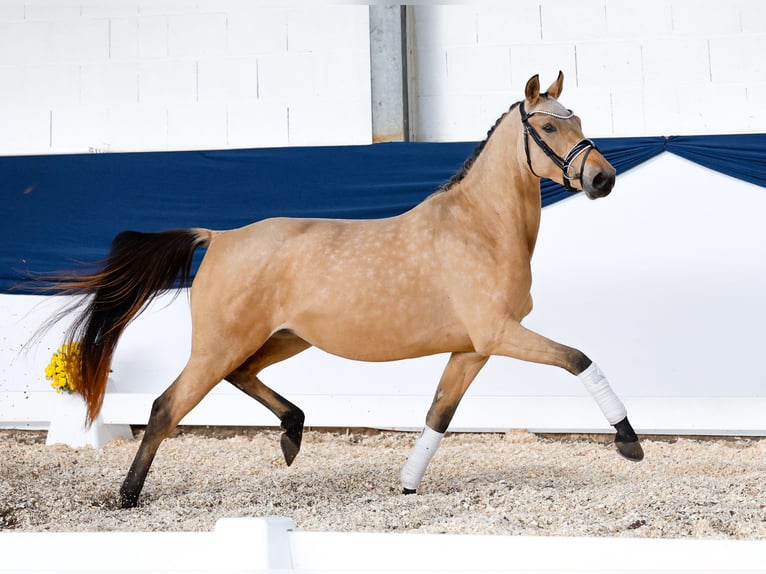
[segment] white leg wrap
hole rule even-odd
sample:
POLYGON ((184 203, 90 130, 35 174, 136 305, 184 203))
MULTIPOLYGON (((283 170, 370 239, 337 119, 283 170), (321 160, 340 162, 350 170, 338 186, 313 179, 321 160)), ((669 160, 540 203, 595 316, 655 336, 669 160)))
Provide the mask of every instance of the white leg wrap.
POLYGON ((444 435, 426 426, 417 440, 405 464, 402 469, 400 476, 401 483, 403 488, 411 490, 416 490, 419 485, 429 463, 439 446, 444 435))
POLYGON ((611 388, 605 376, 595 363, 591 363, 591 365, 577 376, 592 396, 610 424, 614 425, 627 416, 627 412, 623 404, 611 388))

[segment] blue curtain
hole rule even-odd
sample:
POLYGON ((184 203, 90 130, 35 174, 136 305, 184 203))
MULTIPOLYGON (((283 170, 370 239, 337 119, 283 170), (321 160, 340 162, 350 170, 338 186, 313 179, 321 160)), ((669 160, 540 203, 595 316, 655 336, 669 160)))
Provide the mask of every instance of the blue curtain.
MULTIPOLYGON (((74 267, 77 263, 97 261, 106 255, 113 236, 123 229, 154 231, 162 229, 199 226, 225 230, 272 216, 363 218, 389 217, 406 211, 435 191, 455 173, 476 146, 476 142, 451 143, 396 143, 359 146, 257 149, 242 150, 0 157, 0 213, 3 219, 3 239, 0 243, 0 292, 28 293, 28 278, 74 267)), ((731 136, 612 138, 595 140, 599 148, 620 174, 667 150, 724 173, 766 187, 766 134, 731 136)), ((544 179, 540 188, 544 206, 570 195, 559 185, 544 179)))
POLYGON ((667 151, 711 169, 754 184, 760 186, 766 187, 766 134, 742 134, 736 135, 689 136, 672 136, 667 138, 666 143, 667 151))
MULTIPOLYGON (((635 138, 614 138, 594 139, 594 142, 602 153, 614 167, 619 175, 658 155, 664 151, 665 137, 637 137, 635 138)), ((571 195, 564 187, 550 180, 542 180, 541 184, 542 204, 545 206, 565 198, 571 195)))

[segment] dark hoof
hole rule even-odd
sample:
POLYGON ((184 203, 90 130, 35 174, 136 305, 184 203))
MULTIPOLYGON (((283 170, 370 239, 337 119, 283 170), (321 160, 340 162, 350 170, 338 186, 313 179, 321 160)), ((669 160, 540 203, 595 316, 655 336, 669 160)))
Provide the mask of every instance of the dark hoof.
POLYGON ((138 495, 133 495, 124 493, 120 493, 120 507, 123 509, 128 509, 137 507, 138 499, 138 495))
POLYGON ((644 454, 637 435, 626 417, 613 426, 617 432, 615 438, 615 444, 620 455, 629 460, 637 462, 644 458, 644 454))
POLYGON ((281 449, 287 466, 290 466, 293 462, 300 450, 301 436, 298 437, 297 441, 291 436, 283 432, 280 442, 281 449))
POLYGON ((643 460, 644 456, 643 450, 639 442, 635 441, 636 442, 616 442, 615 444, 620 455, 629 460, 636 462, 643 460))
POLYGON ((415 489, 403 488, 401 493, 405 495, 416 494, 416 490, 415 489))
POLYGON ((296 410, 283 418, 281 426, 284 430, 280 440, 281 447, 287 466, 291 465, 300 450, 305 418, 304 413, 296 407, 296 410))

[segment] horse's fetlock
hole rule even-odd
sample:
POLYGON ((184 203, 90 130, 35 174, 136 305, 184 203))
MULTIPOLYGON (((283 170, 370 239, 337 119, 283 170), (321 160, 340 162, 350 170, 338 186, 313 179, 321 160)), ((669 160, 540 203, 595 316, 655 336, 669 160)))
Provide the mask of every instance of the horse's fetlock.
POLYGON ((305 413, 300 409, 296 408, 295 410, 288 413, 281 420, 281 428, 287 432, 302 431, 305 421, 305 413))
POLYGON ((574 375, 578 375, 587 369, 592 364, 592 360, 579 350, 575 349, 571 349, 571 351, 567 357, 567 370, 574 375))

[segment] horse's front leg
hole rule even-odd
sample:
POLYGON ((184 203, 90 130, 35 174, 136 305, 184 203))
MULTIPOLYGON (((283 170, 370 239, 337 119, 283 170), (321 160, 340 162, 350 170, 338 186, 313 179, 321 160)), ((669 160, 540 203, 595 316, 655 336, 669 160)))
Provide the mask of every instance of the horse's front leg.
POLYGON ((516 321, 508 320, 494 337, 486 339, 479 338, 475 341, 477 352, 507 356, 527 361, 560 367, 577 376, 595 401, 607 420, 616 430, 615 442, 618 452, 627 459, 634 461, 643 460, 644 454, 638 438, 627 417, 627 411, 624 405, 614 392, 605 376, 596 364, 579 350, 557 343, 523 327, 516 321))
POLYGON ((472 353, 453 353, 443 373, 426 419, 426 426, 416 442, 401 472, 400 478, 404 495, 415 493, 430 461, 438 448, 462 397, 482 367, 486 364, 488 357, 472 353))

